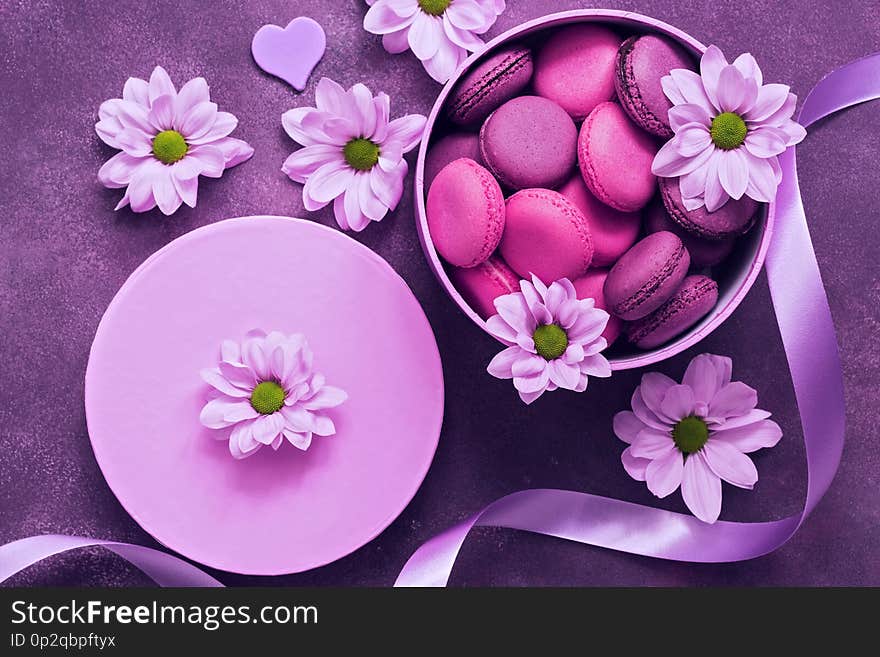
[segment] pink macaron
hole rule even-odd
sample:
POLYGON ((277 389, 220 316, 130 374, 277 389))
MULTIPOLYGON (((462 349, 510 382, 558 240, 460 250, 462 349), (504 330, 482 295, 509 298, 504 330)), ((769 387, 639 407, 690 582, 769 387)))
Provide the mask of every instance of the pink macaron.
POLYGON ((509 101, 500 107, 486 120, 480 132, 480 148, 485 165, 505 187, 515 190, 530 188, 554 188, 567 178, 575 164, 577 155, 577 130, 570 116, 557 104, 550 100, 536 96, 520 96, 509 101))
POLYGON ((622 106, 633 121, 644 130, 663 138, 672 137, 673 133, 669 123, 668 112, 673 105, 662 90, 661 78, 670 74, 673 69, 694 70, 694 59, 678 44, 667 38, 652 34, 631 36, 621 44, 617 56, 615 82, 616 91, 622 106))
POLYGON ((493 302, 498 297, 518 291, 520 279, 499 256, 493 255, 487 260, 473 268, 454 268, 450 273, 450 277, 454 285, 474 311, 484 320, 498 313, 493 302))
POLYGON ((503 49, 491 55, 468 72, 452 93, 447 103, 447 114, 454 123, 461 125, 474 125, 484 120, 489 114, 503 103, 519 94, 529 83, 532 77, 533 67, 531 51, 527 48, 515 46, 503 49))
POLYGON ((591 23, 582 23, 561 29, 551 35, 537 53, 532 86, 538 95, 551 99, 562 107, 576 120, 583 120, 599 103, 611 100, 614 95, 614 71, 616 56, 622 39, 606 27, 591 23))
MULTIPOLYGON (((610 270, 600 268, 591 268, 586 274, 572 281, 575 290, 579 299, 585 299, 590 298, 594 299, 596 308, 608 311, 607 304, 604 293, 604 284, 610 270)), ((622 332, 623 321, 612 314, 602 335, 609 345, 613 344, 622 332)))
POLYGON ((650 201, 656 190, 656 178, 650 169, 658 148, 654 138, 633 124, 619 105, 610 101, 598 105, 585 120, 581 128, 578 143, 578 158, 581 172, 588 187, 598 199, 616 209, 625 212, 634 212, 640 210, 650 201))
POLYGON ((506 224, 500 247, 501 253, 507 263, 520 277, 528 279, 534 273, 547 285, 560 278, 574 279, 586 273, 592 261, 593 244, 588 223, 577 207, 556 191, 545 189, 527 189, 519 192, 508 198, 506 208, 506 224))
POLYGON ((439 254, 451 264, 461 267, 474 267, 487 260, 499 243, 505 226, 505 206, 503 194, 497 182, 487 170, 469 158, 461 158, 450 163, 438 173, 429 190, 426 207, 427 220, 431 238, 439 254))
POLYGON ((482 164, 479 146, 479 139, 476 133, 459 132, 446 135, 430 146, 426 156, 424 170, 424 183, 426 190, 430 186, 439 171, 452 161, 465 157, 482 164))
POLYGON ((594 253, 591 267, 603 267, 612 265, 637 241, 641 226, 641 215, 637 213, 627 213, 619 211, 599 201, 587 188, 580 173, 576 171, 572 177, 557 190, 573 203, 582 213, 587 220, 593 240, 594 253))
POLYGON ((730 238, 714 241, 701 238, 687 231, 669 217, 664 205, 660 199, 655 199, 649 205, 645 213, 645 222, 646 232, 650 234, 661 231, 673 232, 681 239, 691 258, 691 265, 695 267, 709 267, 717 265, 730 255, 735 245, 735 238, 730 238))
POLYGON ((704 239, 716 241, 730 239, 746 233, 753 225, 759 205, 756 201, 746 196, 736 200, 730 199, 721 208, 709 213, 705 206, 690 211, 684 206, 678 178, 659 178, 660 194, 664 205, 672 220, 685 230, 704 239))
POLYGON ((661 306, 649 315, 626 325, 627 339, 641 349, 650 349, 659 346, 690 328, 711 311, 717 303, 718 295, 718 284, 707 276, 693 275, 685 278, 674 294, 661 306))
POLYGON ((648 315, 666 302, 675 292, 687 273, 690 262, 689 254, 679 238, 671 232, 662 231, 650 235, 639 241, 621 257, 608 274, 604 287, 605 296, 610 312, 625 320, 636 320, 648 315))

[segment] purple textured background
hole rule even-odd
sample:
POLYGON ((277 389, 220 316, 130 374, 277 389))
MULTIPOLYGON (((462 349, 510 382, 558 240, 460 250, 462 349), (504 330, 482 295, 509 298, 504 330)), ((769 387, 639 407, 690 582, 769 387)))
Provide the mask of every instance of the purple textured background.
MULTIPOLYGON (((304 213, 299 188, 279 171, 293 145, 279 125, 283 110, 312 103, 314 83, 324 74, 347 86, 359 81, 392 95, 392 115, 428 111, 438 90, 411 55, 389 56, 361 26, 366 6, 362 0, 295 0, 199 3, 78 0, 74 2, 25 1, 0 3, 0 139, 2 158, 3 239, 0 248, 0 543, 37 533, 62 532, 156 545, 122 509, 103 480, 88 442, 82 399, 84 374, 90 343, 104 308, 131 271, 152 252, 188 230, 228 217, 256 214, 300 215, 331 225, 333 212, 304 213), (128 75, 147 77, 155 64, 164 64, 177 84, 200 74, 208 79, 214 100, 241 119, 236 135, 255 146, 255 158, 216 181, 202 179, 197 210, 183 209, 171 218, 111 211, 121 194, 100 187, 95 172, 112 153, 92 131, 99 102, 119 95, 128 75), (303 95, 258 71, 249 54, 250 37, 264 23, 284 24, 297 15, 313 15, 328 31, 328 50, 303 95)), ((821 122, 797 151, 804 198, 842 349, 848 408, 847 442, 840 471, 827 496, 798 535, 778 552, 748 563, 709 566, 668 563, 506 530, 478 530, 464 547, 452 585, 880 585, 880 491, 877 420, 880 379, 880 329, 878 140, 879 102, 821 122)), ((430 536, 505 493, 528 487, 572 488, 683 511, 679 494, 657 503, 643 485, 629 480, 618 462, 622 445, 610 432, 611 416, 626 405, 640 374, 629 371, 592 384, 590 394, 553 393, 527 409, 519 403, 509 382, 492 380, 483 369, 498 346, 460 314, 430 274, 419 248, 412 212, 411 181, 398 211, 355 237, 381 254, 403 275, 423 305, 437 335, 447 380, 446 420, 439 449, 423 487, 397 521, 370 544, 334 564, 292 577, 260 578, 214 573, 229 585, 389 585, 412 551, 430 536)), ((552 11, 590 6, 630 9, 660 18, 733 55, 749 49, 758 59, 768 81, 788 82, 801 95, 831 69, 880 48, 880 29, 873 0, 756 2, 752 0, 605 2, 508 0, 509 6, 489 35, 552 11)), ((725 486, 723 519, 765 520, 797 512, 805 492, 803 447, 792 393, 764 276, 728 322, 697 348, 662 364, 660 370, 679 378, 690 357, 705 350, 733 356, 736 376, 758 388, 761 407, 771 410, 786 433, 778 447, 755 456, 761 478, 753 493, 725 486)), ((124 585, 148 583, 143 576, 114 556, 95 550, 56 558, 32 568, 9 582, 22 585, 124 585)), ((149 404, 150 399, 130 399, 120 390, 119 404, 149 404)))

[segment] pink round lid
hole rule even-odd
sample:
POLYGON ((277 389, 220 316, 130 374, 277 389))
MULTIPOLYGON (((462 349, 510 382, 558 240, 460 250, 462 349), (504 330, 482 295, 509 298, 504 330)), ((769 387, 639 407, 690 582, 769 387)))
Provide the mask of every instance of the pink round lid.
POLYGON ((419 488, 435 453, 443 417, 443 377, 437 345, 425 315, 404 281, 376 253, 337 231, 305 220, 276 217, 249 217, 223 221, 185 234, 147 259, 122 286, 101 321, 91 350, 85 381, 86 414, 93 451, 110 487, 133 518, 162 544, 202 564, 236 573, 270 575, 299 572, 334 561, 369 542, 397 517, 419 488), (348 393, 350 399, 332 411, 337 435, 315 439, 305 453, 285 442, 277 452, 266 448, 244 461, 231 458, 227 444, 198 422, 208 389, 198 373, 217 364, 223 339, 239 340, 253 328, 305 334, 315 354, 315 368, 348 393))

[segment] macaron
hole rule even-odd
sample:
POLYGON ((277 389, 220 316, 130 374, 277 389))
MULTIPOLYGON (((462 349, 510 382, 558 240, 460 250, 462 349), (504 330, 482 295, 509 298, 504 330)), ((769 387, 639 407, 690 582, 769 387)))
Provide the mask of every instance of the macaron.
POLYGON ((581 126, 578 142, 578 159, 581 173, 590 191, 602 202, 622 212, 635 212, 644 207, 654 195, 656 187, 656 178, 650 169, 658 148, 654 138, 633 124, 618 103, 604 102, 595 107, 581 126))
POLYGON ((503 194, 497 182, 487 170, 469 158, 461 158, 450 163, 438 173, 428 192, 426 211, 430 236, 439 254, 451 264, 460 267, 474 267, 487 260, 498 245, 505 226, 505 207, 503 194))
POLYGON ((667 139, 674 136, 667 116, 672 104, 663 92, 660 80, 674 69, 694 69, 694 60, 682 46, 667 38, 651 34, 633 36, 625 40, 618 50, 615 69, 615 88, 621 105, 635 124, 650 133, 667 139))
POLYGON ((581 23, 558 30, 548 39, 536 54, 533 87, 536 93, 559 104, 576 120, 583 120, 599 103, 611 100, 614 95, 614 67, 621 40, 614 32, 605 27, 591 23, 581 23))
POLYGON ((730 199, 722 207, 711 213, 703 206, 695 210, 687 210, 683 204, 678 178, 659 178, 660 194, 664 205, 672 220, 688 232, 704 239, 716 241, 729 239, 746 233, 753 225, 759 204, 751 198, 744 196, 738 200, 730 199))
POLYGON ((576 161, 577 130, 572 119, 559 105, 548 99, 536 96, 520 96, 507 102, 497 109, 486 121, 480 130, 480 145, 482 157, 486 166, 504 186, 514 190, 530 188, 552 188, 562 183, 568 176, 576 161))
POLYGON ((587 220, 593 241, 594 252, 591 267, 603 267, 612 265, 637 241, 641 227, 641 213, 624 213, 601 202, 589 191, 579 172, 575 171, 574 175, 557 190, 576 206, 587 220))
MULTIPOLYGON (((608 311, 607 304, 603 289, 609 270, 602 268, 591 268, 586 274, 572 281, 578 299, 592 298, 595 302, 595 307, 608 311)), ((623 321, 614 315, 610 315, 607 325, 601 336, 605 338, 609 346, 613 344, 620 335, 623 328, 623 321)))
POLYGON ((718 284, 713 280, 703 275, 693 275, 685 278, 675 294, 660 307, 649 315, 626 325, 627 339, 641 349, 649 349, 659 346, 690 328, 711 311, 718 299, 718 284))
POLYGON ((639 241, 622 256, 610 271, 604 285, 604 293, 610 312, 624 320, 635 320, 646 316, 661 306, 674 294, 687 273, 690 262, 689 254, 679 238, 671 232, 661 231, 650 235, 639 241))
POLYGON ((454 268, 450 273, 450 277, 455 287, 461 294, 473 310, 485 320, 498 313, 493 303, 497 297, 518 291, 520 279, 499 256, 493 255, 487 260, 473 268, 454 268))
POLYGON ((430 147, 426 155, 424 171, 424 182, 426 189, 430 186, 439 171, 452 161, 464 157, 470 158, 478 163, 482 164, 479 146, 479 139, 477 133, 459 132, 449 134, 443 137, 430 147))
POLYGON ((668 231, 677 235, 682 241, 690 256, 692 267, 709 267, 717 265, 730 255, 735 245, 735 238, 729 238, 717 241, 710 241, 697 236, 685 230, 670 218, 661 200, 657 198, 649 204, 645 214, 645 227, 648 234, 663 231, 668 231))
POLYGON ((499 248, 504 260, 522 278, 528 279, 533 273, 547 284, 562 278, 574 279, 586 273, 592 261, 593 244, 588 223, 577 207, 556 191, 545 189, 527 189, 519 192, 507 199, 505 229, 499 248))
POLYGON ((447 103, 447 113, 451 121, 460 125, 472 125, 481 122, 494 110, 506 101, 518 95, 531 81, 533 70, 532 52, 527 48, 513 46, 500 51, 488 57, 467 74, 452 93, 447 103))

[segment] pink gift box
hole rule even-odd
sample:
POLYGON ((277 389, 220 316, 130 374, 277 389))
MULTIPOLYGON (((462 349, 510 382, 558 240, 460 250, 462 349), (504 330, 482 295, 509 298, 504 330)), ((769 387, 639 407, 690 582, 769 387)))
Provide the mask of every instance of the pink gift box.
MULTIPOLYGON (((480 51, 472 55, 442 89, 430 113, 418 157, 415 176, 415 197, 417 226, 422 247, 432 271, 457 305, 478 326, 486 332, 486 323, 468 304, 452 283, 431 239, 428 227, 425 207, 426 191, 424 181, 425 159, 430 146, 443 134, 443 109, 449 94, 466 72, 489 53, 507 43, 534 36, 538 32, 580 22, 602 22, 629 33, 658 33, 676 40, 698 57, 707 49, 702 43, 678 29, 658 20, 632 12, 600 9, 582 9, 553 14, 524 23, 505 32, 491 41, 480 51)), ((775 204, 762 205, 752 230, 739 240, 733 253, 719 266, 712 269, 713 276, 719 285, 719 299, 714 309, 696 325, 670 342, 652 350, 640 350, 628 345, 622 337, 606 353, 613 369, 622 370, 648 366, 675 355, 696 344, 722 324, 738 306, 754 283, 763 264, 772 234, 775 204)))

